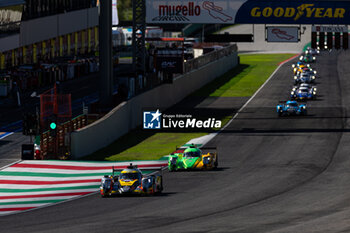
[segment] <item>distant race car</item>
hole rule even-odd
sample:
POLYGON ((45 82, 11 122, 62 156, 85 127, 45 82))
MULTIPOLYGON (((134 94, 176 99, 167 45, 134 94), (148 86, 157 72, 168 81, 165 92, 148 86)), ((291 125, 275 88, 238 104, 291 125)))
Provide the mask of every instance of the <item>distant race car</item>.
POLYGON ((114 175, 114 173, 120 170, 113 168, 113 175, 105 175, 101 180, 100 193, 102 197, 107 197, 115 195, 140 194, 148 194, 148 195, 161 193, 163 189, 162 180, 162 176, 159 171, 150 175, 143 175, 141 171, 137 167, 130 164, 127 168, 122 170, 119 175, 114 175))
POLYGON ((208 147, 199 149, 198 147, 193 144, 189 146, 184 148, 178 148, 175 153, 170 155, 168 159, 168 167, 169 171, 185 170, 190 169, 200 169, 204 170, 218 168, 218 157, 217 152, 216 154, 216 148, 210 148, 208 147), (215 150, 214 152, 203 153, 201 149, 211 150, 215 150))
POLYGON ((315 56, 319 54, 321 52, 317 49, 315 49, 308 47, 305 52, 307 54, 312 54, 310 55, 315 56))
POLYGON ((316 99, 316 87, 309 85, 311 84, 304 83, 294 87, 293 88, 291 92, 291 98, 294 99, 299 100, 316 99))
POLYGON ((310 66, 311 65, 304 62, 300 61, 298 62, 297 63, 292 65, 293 70, 294 74, 297 74, 298 72, 302 72, 304 68, 309 68, 310 66))
POLYGON ((307 115, 306 105, 304 104, 298 104, 298 102, 293 100, 289 101, 288 101, 280 103, 276 108, 277 110, 278 116, 293 115, 307 115))
POLYGON ((316 78, 314 75, 311 75, 307 73, 302 73, 298 75, 295 75, 294 78, 294 84, 296 85, 302 83, 314 83, 314 82, 316 78))
POLYGON ((300 56, 299 60, 307 63, 311 63, 316 61, 316 56, 313 56, 309 53, 306 54, 301 56, 300 56))
POLYGON ((298 76, 303 73, 313 76, 315 76, 316 79, 316 77, 317 71, 309 67, 304 67, 302 70, 297 72, 296 75, 298 76))

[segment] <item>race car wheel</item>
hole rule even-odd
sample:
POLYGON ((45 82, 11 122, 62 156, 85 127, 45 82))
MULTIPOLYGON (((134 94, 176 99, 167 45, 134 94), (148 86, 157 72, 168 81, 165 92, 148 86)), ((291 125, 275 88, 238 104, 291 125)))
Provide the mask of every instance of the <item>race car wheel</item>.
POLYGON ((109 197, 109 195, 107 194, 101 194, 101 197, 104 198, 109 197))
POLYGON ((170 171, 168 172, 172 172, 176 171, 176 167, 173 165, 171 166, 170 166, 168 170, 170 171))

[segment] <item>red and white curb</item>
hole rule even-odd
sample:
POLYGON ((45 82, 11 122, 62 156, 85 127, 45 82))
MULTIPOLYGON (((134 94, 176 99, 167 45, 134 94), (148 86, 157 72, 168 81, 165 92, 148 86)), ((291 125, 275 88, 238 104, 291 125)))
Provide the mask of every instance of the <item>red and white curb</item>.
POLYGON ((0 216, 16 213, 55 204, 60 202, 78 198, 89 194, 97 192, 99 187, 102 176, 108 174, 112 174, 112 166, 116 169, 123 169, 131 163, 138 166, 145 173, 152 172, 152 170, 160 169, 167 166, 167 160, 147 161, 108 162, 89 162, 67 161, 34 161, 22 161, 15 163, 0 170, 0 216))

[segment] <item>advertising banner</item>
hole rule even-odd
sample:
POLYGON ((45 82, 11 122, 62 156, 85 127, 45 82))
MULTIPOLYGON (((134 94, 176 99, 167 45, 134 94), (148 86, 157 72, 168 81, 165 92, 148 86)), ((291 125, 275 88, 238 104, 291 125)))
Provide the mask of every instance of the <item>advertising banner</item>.
POLYGON ((175 56, 157 56, 156 61, 156 69, 160 71, 163 71, 167 73, 183 73, 183 57, 174 55, 175 56))
POLYGON ((272 24, 340 24, 342 25, 350 23, 350 2, 344 1, 300 1, 294 0, 288 1, 272 0, 268 1, 254 0, 248 0, 239 9, 235 19, 236 23, 272 24))
POLYGON ((203 0, 197 0, 159 1, 146 1, 146 23, 182 23, 186 24, 191 23, 222 24, 233 24, 235 20, 235 16, 239 7, 247 0, 209 0, 211 1, 203 0))
POLYGON ((117 0, 112 0, 112 25, 118 25, 119 23, 118 13, 117 6, 117 0))
POLYGON ((267 43, 268 42, 298 42, 299 40, 299 27, 288 27, 270 26, 266 27, 267 43))
POLYGON ((179 23, 188 24, 192 23, 211 24, 232 24, 236 23, 259 24, 337 24, 339 25, 350 24, 350 1, 316 1, 310 0, 308 1, 298 0, 285 1, 277 0, 188 0, 150 0, 146 2, 146 22, 156 24, 170 24, 179 23))
POLYGON ((346 26, 312 26, 312 31, 315 32, 348 32, 348 27, 346 26))

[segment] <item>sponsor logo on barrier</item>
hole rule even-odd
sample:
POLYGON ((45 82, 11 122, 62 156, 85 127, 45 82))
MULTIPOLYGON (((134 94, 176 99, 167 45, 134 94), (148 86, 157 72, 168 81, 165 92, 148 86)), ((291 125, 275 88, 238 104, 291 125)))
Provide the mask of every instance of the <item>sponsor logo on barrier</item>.
POLYGON ((194 117, 190 114, 163 114, 158 110, 156 111, 145 111, 143 114, 144 118, 143 119, 143 128, 146 129, 200 129, 204 129, 221 128, 222 122, 213 118, 202 119, 198 119, 194 117))
POLYGON ((255 7, 251 9, 250 16, 257 18, 267 18, 271 17, 280 18, 293 18, 294 21, 298 21, 299 19, 306 18, 343 18, 346 13, 346 9, 342 8, 333 8, 315 7, 315 4, 302 4, 297 7, 265 7, 263 8, 259 7, 255 7))

